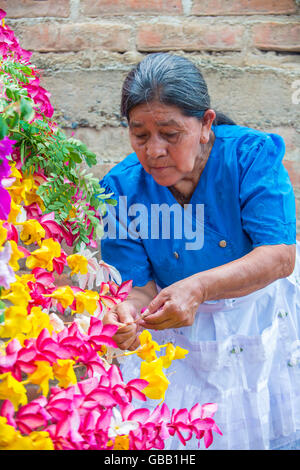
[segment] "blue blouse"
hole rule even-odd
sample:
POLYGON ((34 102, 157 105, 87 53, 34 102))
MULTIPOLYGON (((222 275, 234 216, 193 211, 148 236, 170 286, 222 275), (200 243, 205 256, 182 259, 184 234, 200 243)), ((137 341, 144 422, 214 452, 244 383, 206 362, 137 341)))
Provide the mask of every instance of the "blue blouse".
POLYGON ((216 138, 204 170, 188 206, 184 208, 179 205, 169 189, 156 183, 150 174, 145 172, 135 153, 129 155, 106 175, 100 183, 119 202, 116 207, 108 206, 108 212, 104 219, 105 233, 101 243, 101 253, 104 261, 116 267, 124 280, 133 280, 133 285, 141 286, 153 279, 162 288, 193 274, 219 266, 239 258, 250 252, 253 248, 261 245, 296 244, 296 222, 294 193, 288 174, 282 163, 286 146, 280 136, 234 125, 221 125, 212 127, 216 138))

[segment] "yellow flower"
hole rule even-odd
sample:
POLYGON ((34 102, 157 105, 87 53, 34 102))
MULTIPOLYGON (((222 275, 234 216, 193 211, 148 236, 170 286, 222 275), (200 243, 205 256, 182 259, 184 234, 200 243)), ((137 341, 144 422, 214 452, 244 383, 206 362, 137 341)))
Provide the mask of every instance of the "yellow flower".
POLYGON ((68 265, 72 271, 71 274, 72 275, 79 273, 82 274, 87 274, 88 270, 88 260, 83 256, 78 254, 74 254, 67 257, 67 261, 68 265))
POLYGON ((86 310, 89 314, 93 315, 96 310, 97 310, 99 298, 99 294, 97 292, 89 290, 84 290, 86 291, 79 291, 75 293, 76 305, 76 312, 79 313, 84 313, 86 310))
POLYGON ((18 271, 20 268, 18 261, 19 259, 24 257, 25 256, 23 252, 18 249, 18 246, 15 241, 11 240, 10 239, 9 243, 11 247, 11 254, 9 264, 12 268, 14 271, 18 271))
POLYGON ((24 283, 19 281, 16 281, 10 285, 10 288, 7 292, 6 290, 3 296, 2 294, 0 298, 8 300, 13 304, 19 307, 27 307, 28 303, 31 299, 27 285, 24 285, 24 283))
POLYGON ((0 247, 6 242, 7 238, 7 228, 6 230, 3 226, 3 221, 0 221, 0 247))
POLYGON ((174 347, 173 343, 168 343, 166 347, 166 352, 165 356, 161 356, 161 358, 163 362, 163 366, 164 368, 168 368, 171 364, 173 360, 179 359, 183 359, 189 351, 178 346, 174 347))
POLYGON ((49 391, 49 381, 50 379, 54 379, 52 367, 50 365, 47 361, 35 361, 34 364, 37 368, 36 369, 33 373, 28 375, 28 379, 22 383, 31 383, 39 385, 40 387, 39 391, 45 396, 47 396, 49 391))
POLYGON ((63 308, 66 308, 72 304, 74 300, 74 294, 70 286, 64 286, 57 289, 53 292, 50 294, 45 294, 45 297, 50 297, 55 299, 61 304, 63 308))
POLYGON ((30 219, 19 225, 23 225, 23 228, 20 234, 20 239, 27 245, 37 242, 40 246, 41 245, 41 241, 45 236, 45 231, 44 229, 37 220, 33 219, 30 219))
POLYGON ((25 334, 29 332, 31 328, 30 323, 28 320, 28 316, 26 307, 14 305, 6 309, 5 314, 5 320, 4 325, 0 325, 0 337, 5 338, 10 338, 15 337, 20 334, 25 334))
POLYGON ((76 217, 77 211, 76 207, 74 206, 73 205, 69 212, 68 216, 66 220, 69 220, 70 218, 72 219, 76 217))
POLYGON ((54 446, 53 442, 50 437, 48 432, 44 431, 34 431, 29 434, 28 438, 30 439, 33 450, 54 450, 54 446))
POLYGON ((20 276, 16 275, 16 277, 17 281, 23 284, 28 293, 30 292, 30 290, 28 286, 28 282, 35 282, 36 280, 34 275, 32 274, 24 274, 20 276))
POLYGON ((22 178, 22 175, 20 171, 16 169, 15 164, 9 166, 11 166, 11 171, 10 178, 14 178, 15 179, 12 183, 7 189, 11 196, 11 201, 18 205, 22 203, 23 197, 22 195, 23 189, 21 182, 22 178))
POLYGON ((142 379, 148 381, 148 385, 142 390, 144 394, 148 397, 152 399, 160 399, 164 400, 165 393, 170 383, 164 373, 162 369, 163 365, 162 359, 160 357, 154 361, 150 362, 141 362, 140 377, 142 379))
POLYGON ((27 404, 27 397, 26 390, 23 384, 15 379, 10 372, 6 372, 8 373, 0 374, 0 400, 9 399, 13 405, 16 410, 18 409, 19 405, 23 405, 27 404))
POLYGON ((22 180, 22 184, 24 188, 24 194, 23 198, 24 202, 24 205, 29 205, 35 202, 39 202, 41 201, 40 197, 36 194, 36 190, 38 189, 37 183, 36 185, 33 175, 26 175, 22 180))
POLYGON ((60 257, 61 253, 61 248, 59 243, 50 238, 49 239, 43 240, 40 248, 32 252, 30 256, 26 260, 26 264, 27 268, 32 269, 36 267, 40 267, 48 270, 49 271, 53 271, 53 258, 60 257))
POLYGON ((11 177, 15 177, 15 181, 7 189, 11 196, 13 201, 17 204, 21 204, 23 202, 26 206, 31 204, 37 202, 43 211, 44 205, 40 197, 35 193, 38 188, 32 175, 23 176, 13 165, 11 169, 11 177))
POLYGON ((113 450, 129 450, 129 436, 127 435, 117 435, 115 438, 114 444, 113 446, 113 450))
POLYGON ((70 359, 59 359, 56 361, 58 362, 53 364, 53 372, 55 377, 59 382, 58 386, 65 388, 69 387, 69 386, 77 383, 77 381, 73 366, 76 362, 70 359))
POLYGON ((28 337, 33 338, 37 338, 40 333, 43 329, 47 329, 50 333, 53 331, 53 327, 51 324, 49 315, 45 312, 42 311, 41 307, 37 306, 33 307, 32 306, 30 313, 27 318, 30 325, 30 329, 27 333, 28 337))
POLYGON ((15 203, 13 199, 11 199, 10 213, 9 213, 7 222, 14 224, 17 222, 17 218, 20 213, 21 213, 22 207, 21 205, 15 203))
POLYGON ((160 347, 157 342, 153 341, 151 333, 147 330, 142 330, 144 331, 140 334, 139 339, 141 346, 136 350, 136 354, 141 358, 146 361, 149 362, 153 361, 157 359, 156 352, 160 350, 160 347))
POLYGON ((0 416, 0 450, 8 450, 9 446, 15 442, 18 437, 18 431, 12 426, 8 424, 7 425, 7 421, 6 417, 0 416))
POLYGON ((0 450, 54 450, 54 446, 53 442, 50 438, 49 433, 45 431, 35 431, 31 432, 28 436, 24 436, 17 430, 12 426, 7 423, 7 418, 0 416, 0 450))

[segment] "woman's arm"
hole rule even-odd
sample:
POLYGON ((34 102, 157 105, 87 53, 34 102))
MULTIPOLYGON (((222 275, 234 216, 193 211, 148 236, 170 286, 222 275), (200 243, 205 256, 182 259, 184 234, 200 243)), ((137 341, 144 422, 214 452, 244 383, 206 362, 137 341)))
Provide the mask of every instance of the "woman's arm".
POLYGON ((204 291, 204 300, 216 300, 224 298, 231 298, 243 296, 251 293, 262 288, 276 280, 282 278, 289 276, 295 267, 296 245, 264 245, 253 249, 251 252, 241 258, 217 268, 206 271, 204 277, 202 277, 202 284, 204 291))
POLYGON ((255 248, 248 254, 239 259, 226 264, 194 275, 173 284, 164 289, 151 301, 145 314, 148 316, 138 323, 144 328, 151 329, 161 329, 188 326, 192 325, 198 307, 203 301, 244 296, 262 288, 276 280, 290 275, 294 269, 296 249, 295 245, 269 245, 255 248))

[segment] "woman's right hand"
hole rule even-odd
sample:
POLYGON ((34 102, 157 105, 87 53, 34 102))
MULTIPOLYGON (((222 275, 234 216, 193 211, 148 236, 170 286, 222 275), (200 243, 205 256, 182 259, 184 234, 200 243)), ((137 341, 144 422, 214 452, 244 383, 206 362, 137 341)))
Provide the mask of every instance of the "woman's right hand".
POLYGON ((151 301, 157 294, 157 289, 154 281, 150 281, 145 285, 140 287, 138 286, 133 287, 126 300, 118 304, 106 313, 103 319, 103 324, 110 324, 117 325, 118 329, 116 333, 113 337, 119 348, 123 350, 135 350, 140 344, 138 337, 143 328, 137 324, 137 320, 141 318, 141 312, 151 301))
POLYGON ((129 300, 126 300, 119 304, 118 304, 110 310, 105 314, 103 320, 103 324, 110 324, 117 325, 118 329, 116 333, 113 337, 113 339, 121 350, 135 350, 139 346, 138 333, 138 326, 135 322, 141 314, 137 310, 136 306, 129 300))

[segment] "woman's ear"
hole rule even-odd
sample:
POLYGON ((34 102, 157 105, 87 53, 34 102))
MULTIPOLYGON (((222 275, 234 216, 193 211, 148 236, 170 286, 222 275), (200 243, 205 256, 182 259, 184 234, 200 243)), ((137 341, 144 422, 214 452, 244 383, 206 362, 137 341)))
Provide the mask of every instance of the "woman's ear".
POLYGON ((216 115, 215 111, 211 109, 207 109, 209 110, 206 110, 202 119, 202 126, 200 139, 200 143, 204 144, 209 142, 211 128, 216 115))

